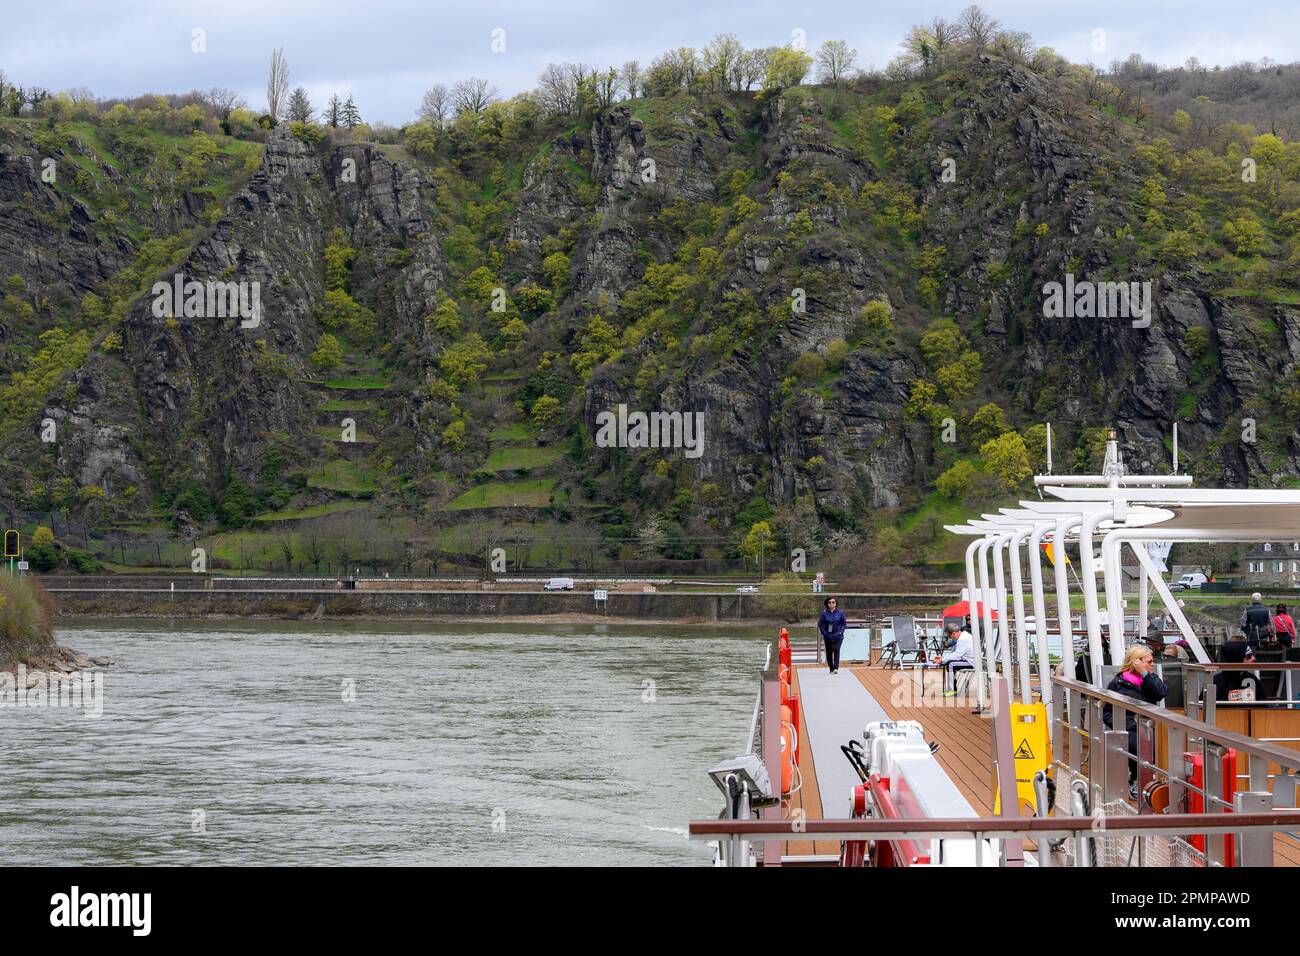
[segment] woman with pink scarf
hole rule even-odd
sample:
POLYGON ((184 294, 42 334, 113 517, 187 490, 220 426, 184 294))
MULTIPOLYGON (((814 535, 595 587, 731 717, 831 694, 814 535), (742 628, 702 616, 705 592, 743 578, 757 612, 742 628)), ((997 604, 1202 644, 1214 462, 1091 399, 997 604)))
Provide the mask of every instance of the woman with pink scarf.
MULTIPOLYGON (((1121 671, 1107 685, 1107 690, 1132 699, 1141 704, 1155 704, 1164 699, 1168 692, 1167 685, 1156 675, 1154 657, 1150 648, 1143 643, 1127 647, 1121 671)), ((1130 796, 1136 796, 1137 763, 1135 757, 1137 749, 1136 717, 1133 711, 1129 709, 1126 713, 1126 727, 1128 738, 1130 796)), ((1112 729, 1112 705, 1106 704, 1103 709, 1103 722, 1107 729, 1112 729)))

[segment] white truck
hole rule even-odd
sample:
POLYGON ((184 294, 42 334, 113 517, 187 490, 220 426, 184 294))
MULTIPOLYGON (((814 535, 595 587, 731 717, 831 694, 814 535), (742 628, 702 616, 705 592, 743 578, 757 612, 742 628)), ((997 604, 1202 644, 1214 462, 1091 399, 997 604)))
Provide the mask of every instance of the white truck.
POLYGON ((544 591, 570 591, 574 590, 574 579, 570 577, 555 577, 548 580, 544 586, 544 591))
POLYGON ((1198 589, 1202 587, 1209 581, 1205 573, 1195 572, 1182 574, 1176 581, 1171 584, 1171 590, 1198 589))

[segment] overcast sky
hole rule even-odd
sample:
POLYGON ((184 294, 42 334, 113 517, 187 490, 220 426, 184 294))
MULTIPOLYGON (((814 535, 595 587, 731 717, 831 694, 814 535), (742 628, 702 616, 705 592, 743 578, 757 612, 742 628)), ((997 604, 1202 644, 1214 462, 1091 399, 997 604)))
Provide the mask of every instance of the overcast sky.
MULTIPOLYGON (((85 86, 101 97, 226 86, 241 91, 253 108, 264 109, 266 69, 273 47, 285 48, 292 86, 303 85, 319 107, 331 92, 352 93, 364 118, 400 125, 412 119, 427 86, 473 75, 486 77, 506 96, 530 88, 546 62, 574 61, 607 67, 635 58, 645 65, 657 54, 673 46, 701 46, 719 32, 735 33, 748 47, 789 43, 794 30, 802 30, 810 49, 829 38, 845 39, 859 52, 859 65, 883 66, 896 52, 909 26, 937 14, 952 18, 969 0, 900 3, 877 0, 747 0, 550 0, 546 2, 371 0, 224 0, 218 3, 172 0, 42 0, 32 3, 2 0, 8 8, 0 38, 0 66, 14 82, 60 90, 85 86), (505 52, 492 52, 492 34, 504 29, 505 52), (193 52, 195 29, 204 31, 207 52, 193 52)), ((1018 0, 980 4, 1005 26, 1030 33, 1038 45, 1050 46, 1072 61, 1104 65, 1138 51, 1144 58, 1173 66, 1194 55, 1210 66, 1268 57, 1282 63, 1300 60, 1300 6, 1293 0, 1252 0, 1248 2, 1135 0, 1018 0)))

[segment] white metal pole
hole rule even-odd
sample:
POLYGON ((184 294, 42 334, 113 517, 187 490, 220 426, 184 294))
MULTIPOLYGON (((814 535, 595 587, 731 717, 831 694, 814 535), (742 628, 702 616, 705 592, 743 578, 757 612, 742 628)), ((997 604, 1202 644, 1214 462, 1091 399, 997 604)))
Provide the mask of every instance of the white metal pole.
POLYGON ((986 664, 990 681, 996 677, 996 664, 993 653, 994 630, 992 620, 992 608, 990 594, 987 556, 990 544, 996 539, 990 536, 985 536, 977 555, 980 584, 980 596, 986 644, 986 664))
MULTIPOLYGON (((1148 574, 1145 566, 1139 562, 1139 591, 1138 626, 1140 635, 1145 633, 1147 625, 1149 602, 1148 574)), ((1135 545, 1135 549, 1140 546, 1145 548, 1145 545, 1135 545)))
POLYGON ((1039 660, 1040 699, 1046 706, 1049 719, 1049 729, 1052 708, 1051 675, 1046 618, 1046 605, 1041 566, 1042 549, 1041 544, 1043 535, 1055 526, 1053 522, 1044 522, 1036 524, 1029 538, 1027 559, 1029 563, 1032 599, 1036 626, 1036 638, 1039 660))
POLYGON ((995 540, 992 550, 995 587, 997 600, 996 608, 999 615, 998 635, 1003 676, 1010 682, 1012 678, 1011 651, 1011 624, 1009 620, 1009 614, 1003 564, 1003 552, 1013 536, 1014 533, 999 535, 995 540))
POLYGON ((1105 545, 1110 538, 1104 538, 1102 550, 1102 569, 1110 630, 1109 644, 1111 663, 1117 665, 1122 663, 1125 644, 1125 618, 1123 602, 1123 584, 1121 558, 1122 549, 1118 547, 1108 549, 1105 545))
POLYGON ((976 585, 975 556, 984 539, 981 538, 972 542, 966 550, 966 566, 967 594, 974 659, 973 665, 975 674, 977 699, 978 706, 982 709, 985 702, 985 686, 980 643, 981 625, 976 603, 977 589, 976 585))
POLYGON ((1089 676, 1094 685, 1101 686, 1099 668, 1104 660, 1100 624, 1100 611, 1096 583, 1096 563, 1093 551, 1093 535, 1100 520, 1113 517, 1113 507, 1104 507, 1083 516, 1079 531, 1080 575, 1083 592, 1092 672, 1089 676))
MULTIPOLYGON (((1063 663, 1073 664, 1073 646, 1072 613, 1070 605, 1068 584, 1066 539, 1068 531, 1082 523, 1082 514, 1063 516, 1057 519, 1052 539, 1054 572, 1058 612, 1058 631, 1061 639, 1063 663)), ((1067 676, 1071 671, 1066 667, 1067 676)))
POLYGON ((1010 583, 1015 613, 1015 628, 1017 655, 1017 669, 1020 686, 1020 698, 1022 704, 1029 704, 1031 700, 1031 684, 1027 632, 1025 620, 1020 558, 1022 546, 1033 529, 1029 526, 1015 533, 1010 540, 1010 583))

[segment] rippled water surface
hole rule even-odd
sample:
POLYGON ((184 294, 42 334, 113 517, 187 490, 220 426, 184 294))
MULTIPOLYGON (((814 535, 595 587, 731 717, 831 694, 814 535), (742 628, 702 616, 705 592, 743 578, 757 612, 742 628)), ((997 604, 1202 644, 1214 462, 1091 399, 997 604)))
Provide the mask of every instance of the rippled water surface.
POLYGON ((620 625, 303 624, 287 622, 147 623, 84 622, 60 628, 60 643, 118 661, 105 672, 104 715, 92 720, 64 708, 0 708, 0 756, 5 778, 0 808, 0 862, 7 864, 707 864, 711 848, 684 839, 688 819, 716 816, 722 803, 704 770, 743 749, 767 632, 691 627, 620 625))

